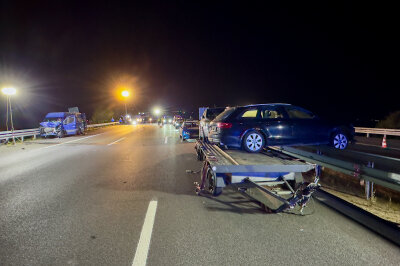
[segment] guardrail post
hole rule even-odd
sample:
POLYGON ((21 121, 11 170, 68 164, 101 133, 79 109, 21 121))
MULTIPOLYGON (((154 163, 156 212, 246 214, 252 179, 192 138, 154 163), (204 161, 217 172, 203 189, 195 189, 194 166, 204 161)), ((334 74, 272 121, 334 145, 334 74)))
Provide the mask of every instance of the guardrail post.
MULTIPOLYGON (((322 166, 320 165, 316 165, 315 170, 316 175, 314 181, 315 184, 318 184, 319 180, 321 176, 322 170, 322 166)), ((321 150, 317 150, 317 152, 316 152, 318 155, 322 155, 322 151, 321 150)))
POLYGON ((370 134, 371 133, 367 133, 367 136, 365 137, 369 138, 370 134))
MULTIPOLYGON (((366 180, 365 181, 365 191, 366 199, 369 200, 374 197, 373 186, 374 188, 374 183, 370 181, 366 180)), ((367 167, 372 168, 374 168, 374 162, 370 161, 367 163, 367 167)))

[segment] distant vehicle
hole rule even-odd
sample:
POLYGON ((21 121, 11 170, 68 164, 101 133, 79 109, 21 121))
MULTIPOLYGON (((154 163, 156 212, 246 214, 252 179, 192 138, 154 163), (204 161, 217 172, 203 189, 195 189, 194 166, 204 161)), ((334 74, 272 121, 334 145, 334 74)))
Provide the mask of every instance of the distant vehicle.
POLYGON ((40 124, 40 134, 42 137, 55 136, 61 138, 67 135, 77 135, 84 134, 87 128, 86 117, 84 113, 57 112, 53 112, 47 114, 44 119, 40 124))
POLYGON ((162 119, 162 123, 165 124, 172 124, 173 118, 170 116, 164 116, 162 119))
POLYGON ((198 121, 184 121, 180 128, 179 133, 180 131, 180 138, 183 140, 197 138, 198 136, 198 131, 199 125, 198 121))
POLYGON ((177 115, 175 115, 172 122, 176 129, 177 129, 181 126, 184 121, 185 120, 181 117, 183 116, 177 115))
POLYGON ((267 146, 300 145, 312 145, 329 144, 338 149, 346 149, 350 141, 352 141, 355 133, 353 125, 340 125, 328 122, 320 118, 309 111, 302 108, 288 104, 262 104, 228 108, 214 119, 211 123, 208 138, 210 142, 229 147, 237 148, 241 148, 249 152, 258 152, 267 146))
MULTIPOLYGON (((199 135, 200 139, 205 139, 208 135, 210 122, 214 119, 221 113, 225 110, 225 107, 220 107, 216 108, 206 108, 202 114, 200 120, 199 131, 199 135)), ((201 111, 201 109, 205 109, 204 108, 200 108, 200 113, 201 111)))

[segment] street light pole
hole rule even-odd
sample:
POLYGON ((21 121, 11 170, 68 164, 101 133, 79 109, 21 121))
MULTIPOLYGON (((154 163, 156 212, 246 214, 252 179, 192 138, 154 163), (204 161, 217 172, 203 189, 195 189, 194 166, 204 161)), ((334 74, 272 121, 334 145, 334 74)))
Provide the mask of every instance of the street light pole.
POLYGON ((125 100, 125 105, 126 117, 128 115, 127 112, 127 105, 125 100))
POLYGON ((127 110, 127 99, 130 95, 130 92, 127 90, 125 90, 121 92, 121 94, 125 99, 124 103, 125 105, 125 113, 126 111, 125 119, 126 119, 128 115, 127 110))
POLYGON ((10 112, 11 131, 12 132, 13 142, 15 145, 14 130, 13 122, 12 109, 11 100, 11 96, 16 94, 16 89, 11 87, 7 87, 2 89, 2 93, 6 95, 7 105, 7 110, 6 127, 8 132, 8 112, 10 112))
POLYGON ((9 104, 10 114, 11 130, 13 133, 14 129, 13 122, 12 107, 11 102, 11 98, 10 96, 6 97, 8 98, 9 104))

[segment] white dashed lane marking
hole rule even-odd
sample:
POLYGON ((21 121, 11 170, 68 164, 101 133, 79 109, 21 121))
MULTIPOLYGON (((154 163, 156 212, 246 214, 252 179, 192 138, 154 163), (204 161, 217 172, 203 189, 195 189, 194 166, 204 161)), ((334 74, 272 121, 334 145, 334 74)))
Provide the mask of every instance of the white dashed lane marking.
POLYGON ((81 138, 65 142, 53 145, 47 146, 40 149, 45 149, 58 146, 61 145, 70 143, 85 139, 91 138, 103 134, 103 133, 99 134, 94 135, 81 138))
POLYGON ((125 139, 127 137, 122 137, 124 138, 121 138, 111 143, 107 144, 109 146, 117 143, 125 139))
POLYGON ((136 251, 135 256, 132 263, 132 266, 145 266, 147 261, 148 254, 150 246, 151 239, 155 218, 157 208, 157 204, 158 202, 154 200, 152 200, 149 204, 145 218, 141 233, 136 251))

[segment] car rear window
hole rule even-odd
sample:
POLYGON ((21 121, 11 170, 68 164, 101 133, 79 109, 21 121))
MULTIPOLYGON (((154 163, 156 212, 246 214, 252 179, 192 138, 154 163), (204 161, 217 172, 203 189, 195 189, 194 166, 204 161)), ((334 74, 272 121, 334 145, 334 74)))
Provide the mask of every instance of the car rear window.
POLYGON ((226 108, 225 111, 224 111, 215 118, 214 121, 222 121, 229 117, 229 116, 237 109, 233 107, 231 108, 226 108))
POLYGON ((289 116, 289 118, 294 119, 312 119, 316 116, 310 112, 304 109, 296 107, 292 107, 286 107, 286 110, 289 116))
POLYGON ((225 110, 225 108, 212 108, 207 110, 207 118, 211 120, 215 119, 217 116, 225 110))
POLYGON ((258 110, 256 109, 251 109, 249 110, 248 110, 242 113, 240 117, 243 118, 256 118, 257 116, 258 110))

